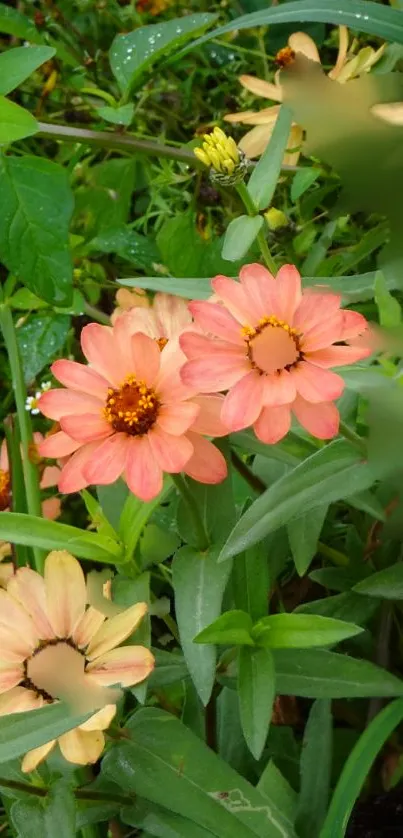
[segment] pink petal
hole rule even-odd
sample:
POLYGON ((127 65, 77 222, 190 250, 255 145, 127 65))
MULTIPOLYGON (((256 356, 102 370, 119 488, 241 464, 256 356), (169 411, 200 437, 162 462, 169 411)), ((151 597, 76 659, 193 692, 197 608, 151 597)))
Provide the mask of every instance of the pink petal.
MULTIPOLYGON (((10 623, 10 626, 0 625, 1 662, 1 666, 20 664, 31 655, 35 647, 39 643, 39 638, 36 634, 27 642, 26 638, 21 634, 17 633, 10 623)), ((12 573, 7 580, 7 585, 12 577, 12 573)), ((0 568, 4 570, 4 564, 0 568)))
POLYGON ((254 324, 263 317, 273 314, 279 316, 280 312, 280 308, 278 296, 278 290, 273 276, 268 270, 259 264, 253 263, 242 267, 240 271, 240 279, 250 305, 253 309, 254 319, 254 324))
POLYGON ((47 417, 57 421, 63 416, 99 412, 103 406, 103 402, 93 396, 71 390, 63 389, 55 389, 44 392, 38 401, 39 410, 47 417))
MULTIPOLYGON (((182 334, 180 338, 180 346, 187 358, 191 359, 215 355, 224 353, 231 354, 235 357, 245 357, 245 342, 239 337, 237 343, 212 337, 198 333, 189 331, 182 334)), ((240 328, 238 323, 238 329, 240 333, 240 328)))
POLYGON ((288 264, 280 268, 277 274, 276 281, 278 284, 278 296, 280 301, 281 311, 281 318, 289 324, 293 322, 294 314, 302 298, 301 287, 301 277, 296 267, 292 265, 288 264))
POLYGON ((96 452, 100 445, 99 441, 88 443, 75 452, 64 466, 61 472, 59 483, 59 490, 64 493, 70 493, 79 491, 89 485, 87 480, 84 475, 83 468, 90 462, 93 457, 96 458, 96 452))
POLYGON ((106 439, 97 449, 96 457, 92 458, 83 469, 83 473, 89 484, 106 485, 114 482, 121 476, 125 469, 128 450, 128 438, 126 434, 120 433, 116 433, 106 439))
POLYGON ((222 353, 222 354, 188 361, 183 367, 181 371, 181 376, 184 383, 195 388, 196 391, 206 393, 228 389, 250 372, 251 367, 248 359, 228 353, 222 353))
POLYGON ((242 345, 243 341, 239 324, 223 306, 217 303, 201 301, 194 301, 189 304, 189 308, 193 315, 197 324, 206 332, 216 335, 223 340, 228 341, 237 345, 242 345))
POLYGON ((213 437, 220 437, 228 434, 228 429, 222 421, 221 414, 224 398, 222 395, 215 395, 208 394, 196 396, 192 401, 200 407, 200 411, 190 429, 194 434, 202 434, 213 437))
POLYGON ((51 370, 56 379, 67 388, 85 393, 99 399, 103 402, 105 400, 109 382, 94 370, 87 366, 71 360, 62 359, 54 362, 51 366, 51 370))
POLYGON ((357 312, 344 310, 341 312, 342 316, 342 324, 340 340, 345 340, 356 337, 362 333, 365 332, 368 327, 367 321, 364 316, 357 312))
POLYGON ((118 387, 126 373, 127 361, 118 350, 118 345, 111 328, 95 323, 90 323, 83 328, 81 334, 81 346, 84 355, 93 368, 111 384, 116 387, 118 387))
POLYGON ((182 400, 186 399, 195 394, 193 389, 187 386, 181 381, 180 371, 186 360, 185 356, 180 347, 178 340, 170 340, 163 350, 160 354, 160 370, 154 386, 155 391, 159 394, 161 402, 182 400))
POLYGON ((327 319, 313 327, 302 335, 301 340, 301 346, 304 353, 313 351, 328 347, 335 342, 341 340, 341 334, 343 318, 342 312, 338 311, 327 319))
POLYGON ((50 552, 45 561, 44 570, 44 575, 46 602, 46 609, 51 625, 56 636, 63 638, 71 636, 76 625, 82 617, 85 611, 87 600, 87 594, 85 578, 80 563, 69 553, 65 550, 50 552))
POLYGON ((1 444, 0 451, 0 470, 4 472, 9 472, 9 462, 8 457, 7 444, 5 439, 3 439, 1 444))
POLYGON ((76 415, 64 416, 60 418, 61 429, 71 437, 79 442, 84 443, 102 439, 110 435, 114 432, 111 424, 99 413, 98 414, 92 413, 88 413, 77 416, 76 415))
POLYGON ((200 411, 200 407, 195 402, 187 401, 162 405, 158 412, 157 425, 164 431, 175 436, 185 433, 192 425, 196 419, 200 411))
POLYGON ((148 435, 141 437, 132 437, 129 441, 130 445, 127 458, 126 471, 126 479, 129 489, 138 497, 144 501, 149 501, 156 497, 161 492, 163 483, 163 477, 162 470, 155 458, 151 449, 148 435))
POLYGON ((262 407, 262 402, 264 386, 264 377, 259 375, 256 371, 252 371, 245 376, 229 391, 224 400, 221 414, 221 418, 224 424, 232 431, 237 431, 248 427, 254 423, 258 417, 262 407))
POLYGON ((27 610, 10 594, 2 589, 0 589, 0 627, 4 627, 7 631, 11 631, 15 634, 19 644, 25 649, 27 658, 37 644, 38 640, 38 636, 34 624, 29 615, 27 610))
POLYGON ((289 406, 281 406, 277 407, 266 407, 262 410, 258 419, 253 426, 255 433, 259 440, 267 444, 274 444, 278 442, 287 435, 291 425, 291 412, 289 406))
POLYGON ((298 392, 306 401, 317 403, 325 401, 330 401, 340 397, 344 389, 344 381, 338 374, 334 373, 329 370, 325 370, 306 361, 301 361, 292 371, 292 376, 298 392))
POLYGON ((207 484, 216 484, 221 482, 227 477, 227 464, 225 458, 219 449, 208 440, 198 434, 189 431, 187 435, 192 444, 194 449, 193 454, 184 467, 184 472, 194 480, 207 484))
POLYGON ((327 369, 328 368, 352 364, 367 357, 371 351, 369 348, 363 347, 344 345, 334 346, 306 353, 306 359, 317 366, 327 369))
POLYGON ((226 307, 236 320, 243 325, 249 324, 250 325, 254 323, 256 319, 254 312, 253 307, 248 299, 244 288, 240 283, 225 276, 217 276, 212 281, 213 290, 224 303, 226 307))
POLYGON ((11 663, 9 667, 0 669, 0 694, 5 693, 15 687, 23 680, 24 674, 22 665, 11 666, 11 663))
POLYGON ((285 369, 279 373, 275 373, 264 377, 263 406, 277 406, 290 403, 295 399, 296 393, 296 387, 292 375, 285 369))
POLYGON ((59 466, 45 466, 41 479, 40 484, 40 488, 43 489, 49 488, 57 485, 60 474, 60 470, 59 466))
POLYGON ((336 407, 333 403, 319 403, 313 404, 297 396, 292 408, 294 414, 302 426, 310 433, 314 436, 320 439, 330 439, 337 435, 339 427, 339 413, 336 407))
POLYGON ((157 426, 153 426, 155 427, 148 433, 148 437, 151 450, 156 461, 162 470, 171 473, 178 473, 182 471, 184 466, 193 454, 193 447, 190 441, 184 436, 174 436, 167 433, 157 426))
POLYGON ((31 617, 37 636, 43 640, 51 639, 55 637, 55 633, 50 622, 47 612, 46 593, 44 580, 41 575, 29 568, 25 567, 20 567, 10 581, 8 587, 8 592, 21 604, 31 617))
MULTIPOLYGON (((61 510, 61 502, 59 498, 54 497, 48 498, 43 501, 41 506, 42 510, 42 516, 49 520, 56 520, 60 516, 61 510)), ((60 469, 59 472, 60 475, 60 469)))
POLYGON ((92 663, 87 666, 88 677, 92 678, 101 686, 107 686, 119 684, 123 687, 130 687, 144 680, 152 671, 154 667, 154 658, 151 652, 143 646, 124 646, 126 647, 116 648, 100 656, 92 663))
POLYGON ((192 319, 187 302, 183 299, 174 295, 158 292, 155 296, 153 303, 153 308, 159 323, 160 329, 160 333, 158 337, 162 336, 171 339, 178 336, 183 329, 190 323, 192 319))
POLYGON ((91 606, 85 611, 82 617, 76 625, 72 637, 74 643, 80 648, 85 648, 90 642, 102 625, 105 619, 104 615, 91 606))
POLYGON ((42 457, 57 458, 61 458, 69 455, 76 451, 80 444, 75 440, 71 439, 68 435, 61 431, 46 437, 39 447, 39 452, 42 457))
POLYGON ((132 370, 138 379, 145 381, 147 386, 152 387, 155 383, 160 367, 161 354, 157 343, 151 338, 140 332, 132 336, 131 340, 132 360, 132 370))
POLYGON ((294 319, 292 325, 303 332, 307 331, 313 327, 325 322, 339 310, 341 302, 341 295, 330 293, 323 293, 316 289, 309 289, 304 291, 302 298, 295 313, 294 319))

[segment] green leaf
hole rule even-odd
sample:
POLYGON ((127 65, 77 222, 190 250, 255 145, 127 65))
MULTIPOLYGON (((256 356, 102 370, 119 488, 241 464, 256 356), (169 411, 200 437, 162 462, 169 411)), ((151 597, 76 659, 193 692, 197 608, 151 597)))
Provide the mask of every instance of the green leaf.
POLYGON ((291 198, 294 203, 300 198, 321 175, 321 170, 313 167, 308 167, 306 168, 301 168, 294 176, 291 186, 290 194, 291 198))
POLYGON ((401 722, 403 718, 403 699, 397 699, 381 711, 372 721, 363 733, 347 759, 335 789, 323 828, 320 834, 320 838, 341 838, 345 836, 348 823, 354 804, 359 795, 371 767, 379 752, 394 730, 401 722))
POLYGON ((172 565, 176 615, 185 659, 194 684, 204 705, 209 701, 215 678, 216 652, 212 645, 199 645, 194 642, 194 638, 220 615, 223 594, 231 571, 230 567, 223 572, 224 565, 217 563, 217 552, 213 548, 202 554, 190 547, 183 547, 176 555, 172 565))
POLYGON ((32 382, 35 378, 50 362, 54 360, 57 354, 64 346, 71 323, 70 317, 65 315, 58 315, 53 312, 32 316, 17 329, 17 336, 23 368, 24 376, 26 383, 32 382))
POLYGON ((289 613, 281 613, 267 616, 258 621, 253 628, 252 635, 258 645, 273 648, 287 648, 292 647, 301 649, 311 647, 332 645, 362 632, 362 628, 354 624, 317 615, 289 613))
POLYGON ((259 215, 253 217, 241 215, 230 222, 225 234, 222 252, 222 258, 226 260, 234 262, 242 258, 249 250, 260 230, 264 222, 263 217, 259 215))
POLYGON ((349 621, 353 620, 358 625, 365 625, 377 610, 379 603, 375 598, 368 597, 348 590, 347 592, 313 601, 306 602, 297 607, 296 612, 300 613, 317 614, 328 617, 349 621))
POLYGON ((121 515, 126 501, 129 495, 129 490, 127 484, 120 478, 112 484, 102 485, 98 485, 96 491, 103 513, 114 530, 118 533, 119 529, 121 515))
POLYGON ((163 529, 154 523, 150 523, 144 529, 140 543, 140 548, 143 566, 144 567, 154 564, 158 564, 164 561, 176 552, 180 544, 180 539, 176 532, 163 529))
POLYGON ((401 323, 402 317, 402 312, 398 301, 391 294, 387 287, 383 272, 377 271, 375 281, 375 301, 378 308, 380 325, 386 328, 392 328, 397 326, 401 323))
POLYGON ((16 9, 6 4, 0 3, 0 32, 25 40, 40 43, 42 38, 31 20, 16 9))
POLYGON ((305 729, 302 747, 300 767, 301 781, 296 825, 300 838, 309 838, 318 835, 326 814, 329 797, 332 762, 332 722, 331 703, 329 699, 316 700, 311 709, 305 729))
POLYGON ((275 800, 265 798, 241 776, 234 771, 174 716, 151 707, 136 712, 126 727, 131 740, 116 744, 104 758, 103 765, 106 774, 122 788, 183 817, 210 831, 215 838, 252 838, 257 835, 263 838, 296 838, 292 823, 279 811, 275 800))
MULTIPOLYGON (((110 159, 91 167, 87 171, 86 185, 76 190, 75 197, 75 222, 80 225, 80 232, 84 233, 88 238, 105 233, 107 237, 110 230, 113 234, 123 228, 129 218, 133 191, 135 185, 136 163, 134 157, 110 159)), ((88 247, 92 245, 91 240, 88 247)))
POLYGON ((2 96, 0 96, 0 144, 8 144, 34 134, 40 129, 37 121, 30 112, 2 96))
POLYGON ((244 647, 239 650, 238 669, 238 688, 241 723, 245 739, 252 754, 256 760, 260 759, 267 738, 275 695, 275 671, 273 657, 269 649, 254 649, 244 647))
POLYGON ((11 308, 25 311, 48 308, 48 303, 38 297, 26 288, 19 288, 12 296, 7 299, 7 301, 11 308))
POLYGON ((328 509, 328 505, 324 505, 312 510, 305 515, 290 521, 287 525, 287 532, 291 550, 297 572, 301 577, 305 574, 309 566, 317 551, 318 542, 320 535, 328 509))
POLYGON ((52 58, 55 53, 55 49, 44 46, 25 46, 7 50, 0 54, 0 95, 6 95, 19 85, 27 78, 42 64, 52 58))
POLYGON ((371 574, 370 568, 362 563, 357 565, 345 567, 326 567, 315 569, 309 574, 309 578, 329 589, 341 592, 349 592, 357 583, 371 574))
POLYGON ((244 514, 235 526, 222 551, 220 560, 228 559, 261 540, 269 533, 277 529, 292 519, 313 509, 335 501, 345 496, 346 486, 351 494, 361 491, 374 483, 374 477, 368 465, 362 461, 362 456, 347 441, 341 440, 332 443, 310 456, 295 468, 289 471, 262 494, 244 514))
POLYGON ((21 157, 8 156, 0 158, 0 256, 6 267, 36 294, 50 303, 61 306, 70 304, 72 299, 72 265, 68 244, 68 229, 73 207, 73 199, 67 172, 59 165, 43 158, 29 156, 21 157))
POLYGON ((280 173, 284 154, 288 144, 292 121, 292 111, 286 106, 282 104, 270 140, 263 154, 251 175, 247 188, 256 207, 260 210, 267 208, 272 200, 280 173))
POLYGON ((158 649, 152 649, 155 659, 155 668, 148 679, 148 683, 151 689, 169 685, 190 678, 183 655, 179 653, 166 651, 158 649))
POLYGON ((258 783, 256 787, 261 794, 268 797, 276 800, 281 811, 294 823, 297 803, 297 796, 294 790, 277 767, 273 759, 270 759, 261 775, 258 783))
POLYGON ((123 286, 140 288, 153 291, 161 291, 185 298, 198 299, 207 299, 212 295, 211 283, 210 279, 204 278, 176 278, 169 276, 154 276, 152 277, 139 277, 119 279, 118 284, 123 286))
POLYGON ((0 717, 0 763, 8 762, 25 753, 54 739, 84 722, 92 713, 78 716, 70 713, 68 706, 61 702, 57 702, 38 709, 0 717))
POLYGON ((97 114, 106 121, 113 124, 120 125, 129 126, 133 120, 134 114, 134 106, 131 102, 120 107, 102 106, 97 108, 97 114))
POLYGON ((68 525, 20 513, 2 512, 0 518, 0 536, 3 540, 18 544, 37 547, 49 550, 57 550, 68 549, 75 557, 91 559, 100 562, 114 563, 123 560, 121 545, 111 539, 68 525))
POLYGON ((353 589, 357 594, 364 594, 370 597, 375 597, 390 600, 399 600, 403 599, 403 564, 399 562, 395 564, 371 575, 356 584, 353 589))
POLYGON ((225 613, 199 633, 192 641, 196 643, 207 644, 236 645, 244 645, 253 646, 254 642, 251 636, 251 632, 253 625, 250 615, 240 610, 233 610, 225 613))
MULTIPOLYGON (((160 262, 161 258, 158 248, 154 240, 139 233, 127 226, 123 225, 113 228, 109 228, 102 231, 86 245, 89 251, 100 251, 104 253, 115 253, 123 259, 145 270, 155 267, 155 264, 160 262)), ((120 284, 126 283, 126 279, 120 284)))
POLYGON ((156 836, 156 838, 214 838, 213 833, 195 824, 195 822, 148 802, 138 800, 134 806, 130 808, 126 807, 121 814, 122 819, 126 823, 139 829, 145 830, 140 834, 145 838, 150 838, 150 836, 156 836))
POLYGON ((254 547, 235 557, 233 566, 232 581, 235 607, 249 613, 253 623, 267 614, 268 606, 268 598, 270 587, 269 566, 263 551, 258 548, 254 547))
POLYGON ((132 556, 145 526, 150 517, 154 511, 168 496, 172 490, 173 486, 170 478, 166 475, 164 481, 163 489, 158 496, 151 501, 147 502, 142 501, 131 493, 128 494, 121 514, 119 525, 119 534, 125 546, 126 553, 129 558, 132 556))
POLYGON ((72 789, 67 786, 64 780, 60 780, 52 785, 45 799, 37 798, 30 799, 24 798, 13 803, 11 810, 11 820, 18 833, 19 838, 56 838, 76 838, 76 804, 72 789))
POLYGON ((346 655, 320 649, 299 650, 289 649, 273 650, 276 673, 276 684, 277 692, 282 695, 293 695, 309 698, 351 698, 374 697, 390 697, 403 695, 403 682, 385 670, 367 661, 353 658, 346 655))
POLYGON ((192 37, 203 31, 216 20, 216 15, 205 13, 201 13, 174 19, 166 22, 140 27, 128 34, 116 36, 112 43, 109 54, 111 68, 123 94, 127 94, 139 81, 141 75, 151 67, 156 61, 173 52, 192 37))

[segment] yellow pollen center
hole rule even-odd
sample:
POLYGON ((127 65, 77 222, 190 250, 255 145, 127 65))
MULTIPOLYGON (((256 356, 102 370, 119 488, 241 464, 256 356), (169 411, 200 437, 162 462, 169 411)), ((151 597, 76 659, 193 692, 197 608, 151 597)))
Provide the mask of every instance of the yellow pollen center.
POLYGON ((291 327, 285 322, 272 315, 260 320, 255 328, 247 326, 242 329, 242 334, 248 346, 248 357, 253 367, 262 373, 271 374, 292 367, 301 357, 299 338, 297 330, 291 327))
POLYGON ((9 507, 10 503, 10 476, 8 471, 4 471, 0 469, 0 511, 4 511, 9 507))
POLYGON ((148 387, 144 381, 138 379, 133 375, 128 375, 119 389, 109 388, 105 407, 103 410, 104 416, 116 432, 122 432, 132 435, 141 435, 146 433, 154 424, 158 415, 159 401, 153 389, 148 387))

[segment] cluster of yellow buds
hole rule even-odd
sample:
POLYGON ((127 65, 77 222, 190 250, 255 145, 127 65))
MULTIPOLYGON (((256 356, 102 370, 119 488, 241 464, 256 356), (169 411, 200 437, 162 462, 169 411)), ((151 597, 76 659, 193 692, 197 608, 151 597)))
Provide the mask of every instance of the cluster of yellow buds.
POLYGON ((248 162, 243 152, 237 147, 235 142, 232 137, 228 137, 219 127, 215 127, 212 133, 204 135, 204 141, 202 146, 194 149, 195 156, 206 166, 210 169, 210 176, 213 181, 226 185, 233 185, 243 180, 248 167, 248 162))

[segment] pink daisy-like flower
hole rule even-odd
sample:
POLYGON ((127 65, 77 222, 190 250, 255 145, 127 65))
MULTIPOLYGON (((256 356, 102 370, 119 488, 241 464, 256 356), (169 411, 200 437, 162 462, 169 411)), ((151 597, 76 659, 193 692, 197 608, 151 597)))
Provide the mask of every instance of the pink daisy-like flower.
POLYGON ((343 379, 329 368, 352 363, 369 355, 370 351, 366 346, 352 346, 349 342, 367 329, 367 320, 357 312, 340 310, 341 295, 309 289, 302 292, 300 275, 293 265, 282 266, 275 278, 260 264, 251 264, 241 269, 239 282, 220 275, 211 282, 220 303, 193 301, 189 306, 197 325, 203 329, 205 334, 186 332, 180 338, 181 347, 189 360, 181 372, 184 383, 203 392, 227 391, 220 418, 231 431, 237 431, 252 425, 258 438, 265 443, 276 443, 286 435, 290 428, 292 413, 308 432, 320 439, 332 438, 338 433, 339 413, 333 402, 341 396, 344 388, 343 379))
POLYGON ((112 327, 90 324, 81 332, 81 345, 89 366, 66 360, 56 361, 52 366, 53 375, 68 389, 56 389, 45 392, 38 403, 45 416, 60 422, 61 431, 46 439, 40 446, 41 456, 59 458, 70 455, 61 472, 58 484, 60 491, 67 493, 78 491, 90 484, 108 484, 123 476, 132 492, 146 502, 157 496, 162 488, 163 472, 178 473, 184 470, 195 452, 191 434, 187 434, 201 411, 201 405, 189 398, 196 392, 181 382, 179 371, 183 361, 183 355, 174 343, 161 352, 157 342, 142 332, 132 333, 124 314, 112 327))
POLYGON ((46 757, 58 742, 61 752, 68 761, 81 765, 95 762, 102 753, 105 742, 103 732, 109 725, 116 711, 116 705, 109 702, 119 694, 109 688, 116 684, 127 687, 137 684, 149 675, 154 665, 154 658, 149 650, 141 646, 116 647, 131 635, 147 611, 147 603, 138 603, 109 618, 88 604, 88 595, 84 575, 79 562, 66 551, 53 551, 45 560, 44 577, 29 568, 19 568, 9 582, 7 591, 0 590, 0 635, 1 651, 0 686, 0 716, 35 709, 62 699, 69 701, 80 712, 102 707, 80 726, 27 753, 23 760, 22 770, 29 773, 46 757))

